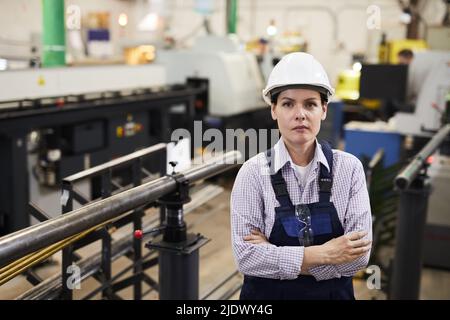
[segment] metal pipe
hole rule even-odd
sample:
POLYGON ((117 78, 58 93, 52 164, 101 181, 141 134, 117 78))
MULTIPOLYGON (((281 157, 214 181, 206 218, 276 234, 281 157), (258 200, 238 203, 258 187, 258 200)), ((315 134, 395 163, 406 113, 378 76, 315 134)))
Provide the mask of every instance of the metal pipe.
MULTIPOLYGON (((17 300, 50 300, 57 299, 62 290, 61 273, 57 273, 57 274, 47 279, 15 298, 17 300)), ((97 252, 77 262, 77 264, 81 270, 81 282, 85 279, 99 271, 101 263, 101 253, 97 252)), ((112 260, 114 261, 130 252, 132 249, 132 241, 131 237, 125 235, 112 243, 112 260)), ((150 227, 154 227, 159 218, 149 221, 145 226, 145 228, 150 227)))
POLYGON ((428 157, 433 154, 436 150, 447 137, 450 133, 450 124, 447 124, 436 133, 433 137, 426 145, 416 156, 411 162, 395 179, 395 184, 399 189, 403 190, 409 187, 409 186, 419 173, 428 157))
POLYGON ((73 183, 80 180, 90 177, 94 175, 99 174, 108 170, 115 169, 121 166, 128 164, 132 161, 142 157, 147 156, 155 152, 165 150, 167 145, 164 143, 160 143, 144 149, 142 149, 127 155, 118 158, 88 169, 74 174, 68 177, 64 178, 64 182, 69 182, 73 183))
POLYGON ((49 246, 15 261, 0 269, 0 286, 32 266, 46 259, 67 246, 81 239, 90 233, 101 227, 118 219, 122 218, 127 214, 123 214, 118 218, 104 222, 101 224, 93 227, 80 233, 53 244, 49 246))
MULTIPOLYGON (((60 295, 62 290, 61 273, 59 272, 15 298, 17 300, 50 300, 57 299, 60 295)), ((76 263, 81 268, 81 281, 91 276, 100 270, 101 258, 101 253, 99 252, 86 257, 76 263)), ((112 252, 112 262, 132 251, 134 238, 132 238, 128 235, 125 234, 112 242, 111 250, 112 252)), ((143 223, 142 230, 147 230, 154 229, 160 221, 160 217, 155 217, 143 223)), ((192 211, 201 204, 197 204, 193 206, 186 207, 185 215, 192 211)), ((146 296, 142 293, 142 297, 146 296)), ((154 250, 149 252, 154 253, 154 250)), ((19 261, 25 258, 21 258, 19 261)))
POLYGON ((368 163, 368 167, 371 171, 381 160, 382 162, 384 154, 384 150, 383 148, 379 148, 372 158, 369 164, 368 163))
MULTIPOLYGON (((23 256, 81 232, 118 216, 123 213, 153 201, 168 193, 175 191, 176 187, 176 181, 168 175, 155 180, 97 202, 93 203, 51 220, 43 222, 0 238, 0 266, 5 265, 23 256)), ((182 172, 187 179, 192 183, 202 179, 205 179, 230 169, 243 157, 238 151, 231 151, 221 156, 215 157, 206 163, 182 172)))

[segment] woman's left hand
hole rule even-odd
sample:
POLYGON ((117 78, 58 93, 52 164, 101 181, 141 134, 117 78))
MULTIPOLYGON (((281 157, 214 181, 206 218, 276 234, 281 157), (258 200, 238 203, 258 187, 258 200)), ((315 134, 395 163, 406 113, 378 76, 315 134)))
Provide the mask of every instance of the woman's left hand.
POLYGON ((269 243, 269 242, 266 237, 260 230, 256 229, 257 230, 252 230, 250 235, 244 236, 244 241, 250 243, 254 244, 269 243))

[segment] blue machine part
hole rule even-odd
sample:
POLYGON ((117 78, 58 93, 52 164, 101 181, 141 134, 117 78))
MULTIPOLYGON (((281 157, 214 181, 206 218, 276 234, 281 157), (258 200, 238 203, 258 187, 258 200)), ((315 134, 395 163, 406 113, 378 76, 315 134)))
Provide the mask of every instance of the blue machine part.
POLYGON ((87 34, 88 41, 109 41, 110 39, 110 33, 108 29, 89 29, 88 32, 88 36, 87 34))
POLYGON ((400 160, 400 156, 402 140, 401 134, 393 132, 371 131, 363 130, 345 129, 345 151, 350 153, 362 160, 363 156, 370 158, 382 147, 384 150, 384 156, 383 165, 386 167, 395 164, 400 160))

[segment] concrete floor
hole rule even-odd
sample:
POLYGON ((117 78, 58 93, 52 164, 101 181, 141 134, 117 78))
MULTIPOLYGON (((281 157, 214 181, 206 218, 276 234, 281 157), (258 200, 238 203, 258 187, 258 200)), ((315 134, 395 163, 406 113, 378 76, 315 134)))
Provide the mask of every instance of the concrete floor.
MULTIPOLYGON (((210 191, 204 191, 214 198, 203 204, 186 215, 186 221, 193 232, 202 234, 212 240, 200 249, 200 297, 203 297, 236 270, 232 253, 230 235, 229 201, 232 179, 216 181, 223 186, 222 192, 216 196, 210 191)), ((439 270, 424 268, 422 274, 421 290, 420 299, 450 299, 450 271, 439 270)), ((0 299, 13 299, 28 289, 32 287, 23 276, 19 276, 0 287, 0 299)), ((231 299, 238 299, 239 293, 236 289, 242 281, 242 276, 237 274, 221 288, 210 295, 207 299, 217 299, 226 294, 231 295, 231 299)), ((387 299, 381 290, 369 290, 364 280, 354 279, 355 295, 357 299, 387 299)), ((35 270, 41 277, 46 278, 59 271, 60 254, 53 256, 52 263, 35 270)), ((73 291, 75 299, 80 299, 101 284, 91 277, 81 283, 81 289, 73 291)), ((123 257, 113 262, 113 275, 130 264, 130 260, 123 257)), ((96 243, 79 251, 83 256, 98 250, 100 244, 96 243)), ((132 288, 127 288, 118 293, 123 299, 132 299, 132 288)), ((148 275, 157 281, 158 269, 156 266, 145 271, 148 275)), ((158 299, 158 293, 154 290, 145 295, 144 299, 158 299)), ((130 228, 122 228, 114 236, 133 232, 130 228)), ((148 212, 147 219, 157 214, 155 210, 148 212)), ((144 283, 143 293, 151 289, 144 283)), ((93 299, 101 299, 101 295, 97 294, 93 299)), ((144 247, 143 252, 148 252, 144 247)), ((124 277, 132 274, 127 273, 124 277)))

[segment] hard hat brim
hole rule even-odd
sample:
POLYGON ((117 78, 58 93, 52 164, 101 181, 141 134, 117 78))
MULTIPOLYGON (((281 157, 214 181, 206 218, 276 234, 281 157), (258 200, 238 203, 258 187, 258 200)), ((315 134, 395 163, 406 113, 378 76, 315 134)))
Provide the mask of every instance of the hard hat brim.
POLYGON ((287 85, 282 85, 274 86, 271 88, 267 88, 263 90, 263 98, 267 104, 271 105, 272 104, 271 100, 271 96, 273 95, 289 89, 305 89, 314 90, 327 95, 328 99, 334 94, 334 89, 330 87, 327 87, 321 84, 289 84, 287 85))

